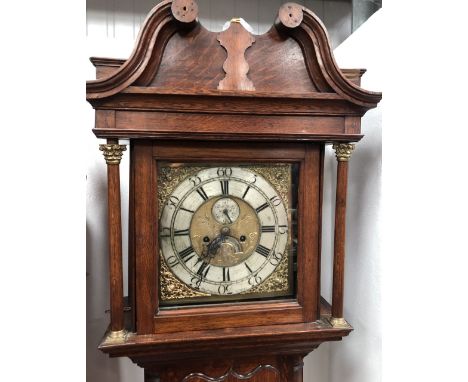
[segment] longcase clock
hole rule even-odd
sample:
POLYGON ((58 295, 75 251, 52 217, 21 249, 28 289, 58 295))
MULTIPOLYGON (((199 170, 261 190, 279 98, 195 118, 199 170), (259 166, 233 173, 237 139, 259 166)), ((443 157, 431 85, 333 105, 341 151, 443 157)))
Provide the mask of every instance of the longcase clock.
POLYGON ((363 90, 359 85, 364 70, 343 70, 336 66, 324 26, 312 11, 293 3, 282 4, 273 26, 265 35, 253 35, 244 28, 240 19, 233 19, 222 33, 209 32, 198 22, 198 7, 194 0, 163 1, 150 11, 140 31, 133 53, 127 60, 91 58, 97 69, 97 79, 87 83, 87 99, 96 111, 94 134, 108 141, 100 147, 107 163, 111 322, 99 349, 113 357, 126 356, 145 369, 145 382, 254 381, 302 381, 302 358, 325 341, 339 341, 353 330, 343 316, 346 193, 348 160, 361 136, 359 119, 379 102, 382 94, 363 90), (331 304, 320 296, 321 211, 323 195, 324 145, 333 143, 337 160, 337 176, 333 284, 333 297, 331 304), (118 139, 129 139, 130 173, 128 270, 123 270, 119 163, 127 149, 118 139), (128 272, 129 296, 123 297, 123 271, 128 272))

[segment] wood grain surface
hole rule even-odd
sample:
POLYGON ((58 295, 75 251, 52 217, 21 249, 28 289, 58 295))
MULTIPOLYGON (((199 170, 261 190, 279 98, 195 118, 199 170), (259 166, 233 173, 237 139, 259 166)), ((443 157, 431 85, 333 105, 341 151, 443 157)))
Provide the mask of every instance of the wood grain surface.
POLYGON ((334 245, 334 256, 332 297, 332 316, 338 318, 344 317, 343 313, 344 299, 344 273, 345 260, 346 216, 347 183, 348 177, 348 161, 338 161, 337 168, 336 203, 335 204, 335 222, 334 245))
POLYGON ((134 211, 132 224, 135 228, 131 242, 135 243, 136 259, 136 303, 134 307, 137 313, 137 334, 166 333, 189 330, 201 330, 289 323, 312 322, 319 318, 320 301, 319 268, 320 261, 319 240, 321 206, 320 201, 322 170, 320 166, 322 146, 317 144, 289 143, 284 144, 238 143, 225 143, 219 142, 215 145, 202 142, 192 145, 182 142, 167 142, 135 141, 132 147, 134 158, 134 190, 132 203, 134 211), (299 228, 298 242, 301 243, 298 253, 297 301, 254 302, 240 303, 233 305, 216 305, 209 307, 194 307, 172 310, 160 310, 158 306, 158 284, 154 276, 159 274, 158 267, 159 262, 157 218, 159 214, 154 198, 157 193, 156 175, 157 161, 172 161, 201 161, 214 165, 224 161, 257 162, 285 162, 299 163, 301 170, 299 184, 301 197, 298 208, 304 213, 299 214, 299 228))
POLYGON ((221 45, 226 49, 227 57, 223 65, 223 69, 226 74, 225 78, 220 81, 217 88, 219 90, 230 90, 251 91, 255 91, 255 87, 251 80, 248 78, 247 74, 249 71, 249 65, 245 58, 245 51, 255 43, 255 38, 238 22, 231 22, 228 29, 218 34, 217 39, 221 45))
MULTIPOLYGON (((120 173, 118 164, 107 164, 108 195, 108 222, 109 254, 109 264, 110 296, 110 316, 111 320, 110 327, 112 331, 120 331, 124 329, 123 282, 122 249, 121 205, 120 190, 120 173)), ((107 140, 107 144, 118 144, 118 140, 111 139, 107 140)))

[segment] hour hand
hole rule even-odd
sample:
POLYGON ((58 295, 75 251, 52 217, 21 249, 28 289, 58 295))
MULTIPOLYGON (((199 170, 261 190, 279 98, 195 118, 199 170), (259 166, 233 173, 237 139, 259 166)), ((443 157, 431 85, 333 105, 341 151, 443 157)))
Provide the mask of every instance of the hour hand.
POLYGON ((224 237, 222 235, 217 237, 208 245, 207 250, 208 248, 208 256, 210 256, 212 258, 216 256, 217 252, 221 245, 224 241, 224 237))

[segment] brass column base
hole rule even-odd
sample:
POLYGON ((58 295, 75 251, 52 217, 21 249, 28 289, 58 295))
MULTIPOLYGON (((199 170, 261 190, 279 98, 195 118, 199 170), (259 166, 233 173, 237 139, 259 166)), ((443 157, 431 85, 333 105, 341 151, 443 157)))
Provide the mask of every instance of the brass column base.
POLYGON ((129 333, 129 332, 123 329, 124 330, 116 331, 110 331, 106 334, 104 342, 106 344, 111 344, 124 343, 126 340, 129 333))
POLYGON ((331 317, 329 321, 334 328, 349 328, 350 326, 344 318, 339 318, 331 317))

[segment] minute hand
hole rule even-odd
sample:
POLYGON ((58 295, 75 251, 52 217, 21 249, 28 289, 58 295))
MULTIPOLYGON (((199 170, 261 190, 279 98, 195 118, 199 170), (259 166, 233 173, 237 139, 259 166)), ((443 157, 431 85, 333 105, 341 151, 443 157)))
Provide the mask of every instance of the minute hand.
POLYGON ((232 224, 233 223, 229 215, 227 210, 225 210, 227 209, 223 210, 223 212, 227 217, 228 218, 230 223, 232 224))

